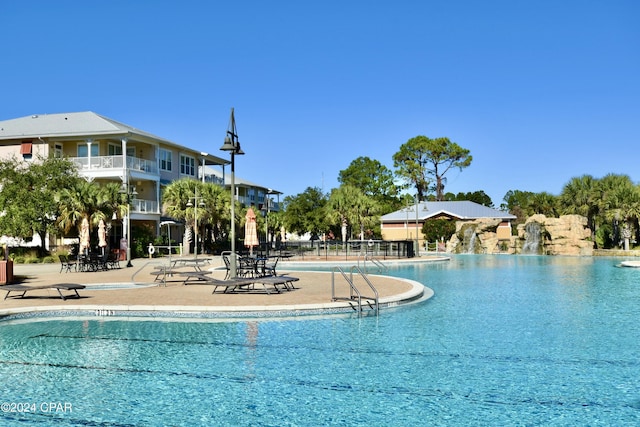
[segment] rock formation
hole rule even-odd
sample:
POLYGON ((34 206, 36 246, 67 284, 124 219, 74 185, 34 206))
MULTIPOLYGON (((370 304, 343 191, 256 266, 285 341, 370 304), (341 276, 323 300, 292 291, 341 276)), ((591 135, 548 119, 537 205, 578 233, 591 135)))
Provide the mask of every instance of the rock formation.
POLYGON ((513 235, 507 239, 499 239, 496 230, 501 221, 494 219, 480 219, 472 221, 456 221, 456 232, 447 243, 447 251, 454 253, 479 253, 492 254, 497 253, 520 254, 573 255, 593 255, 593 243, 591 239, 591 232, 587 226, 587 218, 577 215, 568 215, 557 218, 548 218, 543 215, 533 215, 517 227, 517 235, 513 235))
POLYGON ((555 255, 593 255, 593 243, 591 239, 591 232, 587 225, 587 219, 579 215, 567 215, 556 218, 548 218, 543 215, 533 215, 527 219, 524 225, 518 226, 518 237, 522 240, 526 239, 524 231, 528 223, 536 223, 540 224, 544 238, 542 245, 544 254, 555 255))

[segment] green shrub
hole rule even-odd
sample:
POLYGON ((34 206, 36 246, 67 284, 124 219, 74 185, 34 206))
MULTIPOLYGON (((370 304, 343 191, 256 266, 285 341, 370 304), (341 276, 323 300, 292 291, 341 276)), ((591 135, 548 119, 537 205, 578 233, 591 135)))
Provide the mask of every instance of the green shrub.
POLYGON ((609 223, 605 223, 598 228, 596 232, 595 241, 597 248, 603 249, 614 248, 613 237, 613 227, 609 223))
POLYGON ((422 230, 425 240, 428 242, 440 241, 442 239, 445 241, 449 240, 455 232, 456 226, 455 221, 447 219, 436 219, 432 220, 429 220, 424 223, 422 230))

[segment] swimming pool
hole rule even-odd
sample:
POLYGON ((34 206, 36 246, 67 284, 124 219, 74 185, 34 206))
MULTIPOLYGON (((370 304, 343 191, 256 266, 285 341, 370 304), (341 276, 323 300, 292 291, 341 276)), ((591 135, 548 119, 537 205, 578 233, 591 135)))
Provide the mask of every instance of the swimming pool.
POLYGON ((0 323, 1 425, 260 425, 267 426, 380 425, 408 426, 419 425, 551 425, 558 426, 637 425, 640 420, 640 270, 614 267, 620 259, 520 256, 482 256, 464 255, 445 263, 392 266, 388 274, 418 280, 436 291, 428 302, 382 311, 379 316, 333 316, 308 318, 217 321, 131 321, 108 318, 33 319, 0 323))

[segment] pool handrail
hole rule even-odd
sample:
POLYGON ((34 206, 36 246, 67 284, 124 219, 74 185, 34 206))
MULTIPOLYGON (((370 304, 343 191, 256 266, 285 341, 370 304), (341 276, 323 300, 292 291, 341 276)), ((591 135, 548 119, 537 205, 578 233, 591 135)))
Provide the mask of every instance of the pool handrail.
POLYGON ((350 269, 348 278, 344 270, 339 266, 334 266, 332 269, 332 279, 331 283, 332 289, 332 301, 343 300, 351 302, 352 301, 357 301, 357 311, 361 313, 362 311, 362 299, 373 301, 375 302, 373 308, 370 303, 368 304, 378 315, 379 311, 379 295, 377 290, 370 281, 366 275, 359 267, 354 265, 350 269), (339 272, 348 284, 350 289, 350 293, 349 297, 337 297, 335 291, 335 272, 339 272), (363 295, 354 283, 353 276, 354 271, 357 271, 358 273, 364 280, 373 292, 375 296, 367 296, 363 295))

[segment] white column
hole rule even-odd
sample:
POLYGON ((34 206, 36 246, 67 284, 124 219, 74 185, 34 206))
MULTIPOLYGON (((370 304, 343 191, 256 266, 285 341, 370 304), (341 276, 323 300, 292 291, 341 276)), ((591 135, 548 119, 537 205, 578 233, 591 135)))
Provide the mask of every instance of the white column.
POLYGON ((158 214, 162 214, 161 197, 160 186, 161 188, 160 181, 156 181, 156 192, 157 208, 157 212, 158 214))
POLYGON ((124 183, 126 178, 127 172, 127 157, 126 159, 127 145, 128 139, 123 137, 121 141, 122 145, 122 149, 123 169, 123 173, 124 171, 123 177, 123 181, 124 183))
POLYGON ((87 161, 88 163, 87 168, 90 169, 91 169, 91 159, 92 151, 91 149, 93 140, 91 139, 87 139, 86 141, 88 153, 87 161))
POLYGON ((126 229, 126 240, 127 244, 126 249, 126 253, 127 267, 131 267, 131 248, 130 225, 131 220, 130 216, 131 214, 131 210, 129 180, 129 173, 127 165, 127 146, 128 138, 122 138, 122 147, 123 169, 123 181, 125 188, 127 200, 127 205, 126 226, 124 232, 126 229))

